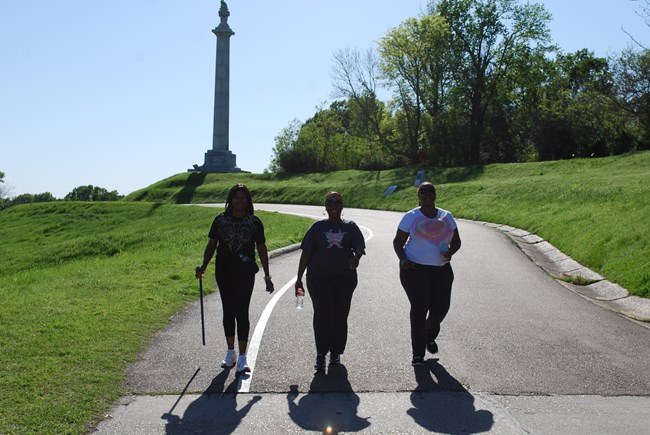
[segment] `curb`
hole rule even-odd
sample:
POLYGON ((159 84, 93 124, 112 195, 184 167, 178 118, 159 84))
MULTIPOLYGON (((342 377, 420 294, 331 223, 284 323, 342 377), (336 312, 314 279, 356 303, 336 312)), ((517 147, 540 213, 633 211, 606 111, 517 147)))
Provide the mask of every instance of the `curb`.
POLYGON ((503 233, 511 239, 525 255, 559 283, 568 289, 603 307, 637 321, 650 323, 650 300, 629 294, 627 290, 619 285, 606 280, 603 276, 583 266, 563 253, 552 245, 538 236, 523 230, 505 225, 486 222, 476 221, 478 223, 495 229, 503 233), (582 280, 589 283, 585 285, 580 285, 566 281, 567 279, 582 280))
POLYGON ((300 249, 301 244, 299 243, 295 243, 295 244, 284 247, 271 251, 268 253, 269 259, 275 258, 284 254, 286 254, 297 250, 300 249))

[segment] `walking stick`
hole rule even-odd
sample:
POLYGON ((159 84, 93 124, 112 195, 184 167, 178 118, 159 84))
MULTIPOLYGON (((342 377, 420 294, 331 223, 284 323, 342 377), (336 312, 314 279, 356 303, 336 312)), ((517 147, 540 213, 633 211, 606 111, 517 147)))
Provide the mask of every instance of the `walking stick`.
MULTIPOLYGON (((200 299, 201 324, 202 336, 202 343, 204 347, 205 345, 205 334, 204 317, 203 296, 202 281, 202 277, 199 277, 200 299)), ((200 268, 200 267, 195 268, 197 275, 200 268)))

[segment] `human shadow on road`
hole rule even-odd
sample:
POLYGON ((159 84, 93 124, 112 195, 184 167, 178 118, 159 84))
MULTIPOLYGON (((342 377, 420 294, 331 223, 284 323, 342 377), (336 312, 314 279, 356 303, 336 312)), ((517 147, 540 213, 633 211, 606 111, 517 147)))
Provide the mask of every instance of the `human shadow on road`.
POLYGON ((410 397, 413 407, 407 411, 417 424, 432 432, 447 434, 465 434, 485 432, 490 430, 494 423, 494 417, 492 413, 486 410, 476 410, 474 404, 474 398, 462 385, 459 381, 449 374, 445 368, 435 358, 427 361, 425 366, 419 367, 414 367, 415 376, 418 385, 410 397))
POLYGON ((357 415, 360 398, 353 391, 349 381, 347 369, 342 365, 330 366, 327 374, 321 373, 316 373, 311 383, 309 392, 298 400, 299 393, 297 385, 291 385, 287 398, 289 413, 292 420, 302 429, 336 434, 340 432, 353 432, 362 430, 371 425, 367 418, 362 418, 357 415))
POLYGON ((253 396, 245 405, 238 409, 237 396, 238 380, 237 376, 226 386, 231 370, 227 369, 220 372, 198 399, 192 402, 187 408, 181 417, 172 413, 178 401, 170 411, 161 417, 166 420, 165 433, 169 435, 196 434, 230 434, 236 429, 255 403, 261 400, 261 396, 253 396))

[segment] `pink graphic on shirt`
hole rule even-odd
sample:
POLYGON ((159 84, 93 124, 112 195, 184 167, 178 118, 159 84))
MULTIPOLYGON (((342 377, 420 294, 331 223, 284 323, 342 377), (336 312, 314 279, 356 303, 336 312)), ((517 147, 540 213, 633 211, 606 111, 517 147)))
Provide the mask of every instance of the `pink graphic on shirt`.
POLYGON ((414 220, 413 226, 414 232, 416 236, 426 240, 435 241, 440 241, 449 239, 453 231, 451 227, 446 220, 440 219, 431 219, 424 217, 419 217, 414 220))
POLYGON ((324 233, 328 244, 327 248, 331 248, 335 246, 338 248, 343 248, 342 242, 346 233, 339 230, 336 233, 331 230, 327 231, 329 232, 324 233))

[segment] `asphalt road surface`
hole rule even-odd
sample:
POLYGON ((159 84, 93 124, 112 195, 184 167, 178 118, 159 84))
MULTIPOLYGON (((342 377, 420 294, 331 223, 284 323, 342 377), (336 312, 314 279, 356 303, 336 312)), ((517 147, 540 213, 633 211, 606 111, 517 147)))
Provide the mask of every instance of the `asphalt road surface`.
MULTIPOLYGON (((104 434, 263 433, 397 433, 594 434, 650 433, 650 328, 594 304, 562 286, 527 258, 510 239, 495 229, 470 221, 458 220, 462 247, 452 260, 455 275, 451 309, 442 326, 437 356, 428 355, 425 367, 412 368, 407 298, 399 282, 398 262, 391 245, 401 213, 344 208, 344 218, 359 223, 367 241, 367 255, 362 258, 350 315, 348 345, 340 366, 333 367, 325 374, 314 374, 315 345, 313 340, 311 303, 307 294, 303 311, 294 309, 293 285, 300 251, 289 252, 271 259, 270 265, 276 291, 269 296, 259 275, 251 304, 251 340, 248 359, 253 373, 242 378, 218 366, 225 353, 219 296, 215 291, 205 299, 206 345, 202 347, 198 301, 171 319, 169 327, 157 334, 150 347, 129 370, 127 383, 132 395, 123 398, 96 430, 104 434)), ((255 208, 325 218, 324 207, 256 204, 255 208)), ((214 281, 205 279, 204 287, 214 288, 214 281)), ((197 246, 197 262, 204 246, 197 246)))

